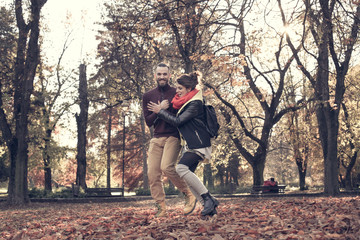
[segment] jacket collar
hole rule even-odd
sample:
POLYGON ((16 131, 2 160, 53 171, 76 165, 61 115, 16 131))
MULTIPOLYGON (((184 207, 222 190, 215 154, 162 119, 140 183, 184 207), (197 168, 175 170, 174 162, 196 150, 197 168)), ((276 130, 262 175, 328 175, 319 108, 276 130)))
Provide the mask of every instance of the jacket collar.
POLYGON ((160 92, 169 90, 171 88, 169 84, 167 84, 163 87, 157 86, 157 88, 156 89, 160 92))
POLYGON ((203 97, 202 90, 199 90, 199 91, 196 95, 184 104, 183 105, 178 111, 178 113, 180 113, 184 107, 192 101, 199 100, 203 101, 203 97))

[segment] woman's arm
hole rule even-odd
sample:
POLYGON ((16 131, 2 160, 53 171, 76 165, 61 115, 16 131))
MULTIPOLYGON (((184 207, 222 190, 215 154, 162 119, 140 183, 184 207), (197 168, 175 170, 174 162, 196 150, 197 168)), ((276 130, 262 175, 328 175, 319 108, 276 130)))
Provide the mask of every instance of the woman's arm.
MULTIPOLYGON (((181 113, 177 116, 175 116, 165 110, 161 109, 158 112, 158 117, 162 119, 172 125, 176 127, 180 126, 199 115, 202 108, 202 103, 199 99, 194 101, 190 102, 181 113)), ((156 111, 160 108, 156 106, 157 110, 156 111)))

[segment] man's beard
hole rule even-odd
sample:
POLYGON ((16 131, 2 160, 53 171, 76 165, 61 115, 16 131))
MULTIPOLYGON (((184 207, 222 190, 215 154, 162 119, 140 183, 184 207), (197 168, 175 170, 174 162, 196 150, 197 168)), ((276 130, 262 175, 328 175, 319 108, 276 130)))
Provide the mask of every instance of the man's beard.
POLYGON ((167 79, 158 79, 157 82, 159 87, 165 87, 166 86, 168 82, 167 79), (159 82, 162 81, 161 83, 159 82))

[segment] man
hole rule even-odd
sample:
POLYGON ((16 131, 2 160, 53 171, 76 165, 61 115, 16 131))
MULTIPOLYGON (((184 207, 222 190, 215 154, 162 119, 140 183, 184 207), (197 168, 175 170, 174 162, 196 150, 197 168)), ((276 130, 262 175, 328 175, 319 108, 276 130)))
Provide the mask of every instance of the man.
MULTIPOLYGON (((159 63, 154 70, 154 78, 157 83, 157 87, 147 92, 143 96, 143 110, 146 123, 149 127, 154 126, 154 137, 151 139, 148 152, 148 175, 151 194, 152 198, 155 200, 158 210, 156 214, 157 217, 162 217, 167 216, 167 213, 165 201, 165 194, 162 181, 162 173, 169 178, 172 182, 185 196, 185 203, 184 214, 187 215, 193 211, 196 205, 196 199, 185 183, 176 172, 175 167, 181 147, 180 144, 180 139, 178 130, 161 119, 158 119, 156 114, 148 110, 147 106, 149 102, 161 103, 162 108, 166 110, 176 93, 176 89, 169 85, 170 73, 169 66, 164 63, 159 63)), ((177 112, 170 106, 167 110, 175 114, 177 112)))

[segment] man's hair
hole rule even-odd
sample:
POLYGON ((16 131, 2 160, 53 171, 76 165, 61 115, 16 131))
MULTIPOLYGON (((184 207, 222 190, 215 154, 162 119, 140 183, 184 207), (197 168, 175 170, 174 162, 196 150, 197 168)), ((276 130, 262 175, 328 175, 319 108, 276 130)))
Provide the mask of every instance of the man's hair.
POLYGON ((163 62, 162 62, 160 63, 159 63, 155 66, 153 70, 154 70, 155 73, 157 71, 155 70, 159 67, 164 67, 168 68, 169 71, 170 69, 169 65, 163 62))

